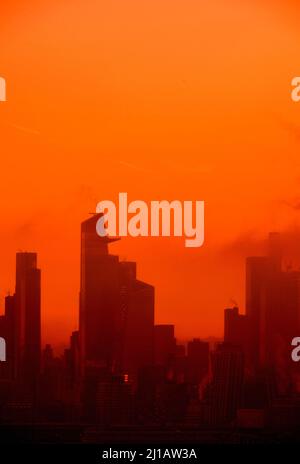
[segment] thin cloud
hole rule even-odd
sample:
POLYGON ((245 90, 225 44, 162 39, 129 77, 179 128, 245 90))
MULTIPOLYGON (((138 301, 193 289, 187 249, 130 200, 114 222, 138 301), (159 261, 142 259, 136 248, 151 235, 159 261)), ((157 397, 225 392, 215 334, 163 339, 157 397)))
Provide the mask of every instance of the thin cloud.
POLYGON ((10 124, 10 126, 16 129, 21 132, 33 135, 40 135, 40 133, 39 131, 35 129, 29 128, 14 124, 10 124))

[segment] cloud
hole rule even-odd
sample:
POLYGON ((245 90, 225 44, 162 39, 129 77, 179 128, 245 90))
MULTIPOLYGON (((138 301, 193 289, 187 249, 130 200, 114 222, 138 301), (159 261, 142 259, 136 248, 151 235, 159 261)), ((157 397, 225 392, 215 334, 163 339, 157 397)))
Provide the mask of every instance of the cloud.
POLYGON ((284 200, 284 202, 283 203, 290 208, 296 211, 299 211, 300 209, 300 197, 295 197, 294 199, 288 200, 284 200))
MULTIPOLYGON (((260 256, 268 253, 268 236, 262 236, 254 232, 249 232, 239 236, 231 242, 229 242, 222 247, 221 252, 227 259, 234 258, 244 259, 249 256, 260 256)), ((298 269, 300 265, 300 225, 292 225, 284 230, 275 231, 280 233, 280 240, 282 248, 283 262, 284 266, 292 266, 298 269)))
POLYGON ((10 124, 11 126, 19 131, 29 134, 34 135, 40 135, 40 133, 39 131, 35 129, 29 128, 14 124, 10 124))

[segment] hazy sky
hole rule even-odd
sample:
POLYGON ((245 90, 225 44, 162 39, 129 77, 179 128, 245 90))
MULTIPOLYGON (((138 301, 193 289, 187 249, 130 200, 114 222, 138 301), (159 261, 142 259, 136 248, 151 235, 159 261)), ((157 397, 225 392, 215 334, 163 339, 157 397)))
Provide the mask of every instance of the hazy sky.
POLYGON ((235 301, 244 309, 244 258, 249 253, 262 252, 261 241, 271 229, 282 231, 296 245, 300 198, 300 105, 292 102, 290 96, 292 78, 300 73, 299 9, 294 1, 172 0, 128 0, 102 1, 98 0, 10 1, 0 7, 0 75, 7 79, 9 101, 0 104, 1 193, 0 198, 0 297, 14 288, 15 251, 34 250, 39 253, 39 264, 42 269, 44 340, 61 344, 77 326, 79 278, 79 240, 80 224, 103 198, 116 200, 119 192, 128 192, 129 200, 206 200, 206 244, 201 249, 186 249, 182 239, 125 239, 110 248, 123 258, 137 260, 139 277, 156 286, 156 320, 161 323, 175 323, 178 337, 221 335, 223 328, 223 309, 235 301))

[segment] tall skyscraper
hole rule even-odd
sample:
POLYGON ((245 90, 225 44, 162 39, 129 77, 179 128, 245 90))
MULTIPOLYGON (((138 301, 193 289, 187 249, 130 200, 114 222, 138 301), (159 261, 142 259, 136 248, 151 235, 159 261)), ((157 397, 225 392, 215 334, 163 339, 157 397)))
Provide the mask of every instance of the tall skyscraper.
POLYGON ((254 373, 266 368, 274 371, 278 386, 283 391, 291 388, 291 377, 293 366, 290 360, 290 344, 292 339, 300 329, 300 272, 285 271, 281 270, 281 252, 280 237, 276 234, 270 234, 269 241, 269 255, 265 256, 247 258, 246 269, 246 314, 249 322, 250 344, 250 360, 254 373))
POLYGON ((226 308, 224 312, 224 342, 233 345, 238 346, 242 349, 247 361, 249 357, 249 341, 250 332, 249 321, 248 316, 239 314, 239 308, 234 307, 232 308, 226 308))
POLYGON ((203 378, 208 373, 209 365, 209 343, 198 339, 194 339, 188 342, 187 349, 187 380, 189 384, 195 385, 199 385, 203 378))
POLYGON ((31 393, 34 393, 37 383, 40 371, 41 353, 41 273, 37 266, 37 253, 21 252, 16 254, 16 279, 15 302, 15 315, 14 319, 15 329, 15 372, 17 380, 31 393))
POLYGON ((174 334, 174 325, 166 324, 158 324, 160 325, 155 325, 154 329, 155 339, 154 337, 155 357, 155 365, 170 366, 170 361, 174 360, 176 349, 176 340, 174 334))
POLYGON ((5 313, 4 320, 5 318, 6 335, 5 340, 6 338, 7 354, 7 373, 10 380, 14 380, 15 370, 15 326, 16 310, 15 299, 16 301, 15 295, 7 295, 5 298, 5 313))
POLYGON ((139 368, 153 363, 154 298, 154 288, 136 278, 136 264, 131 262, 120 262, 118 257, 108 253, 108 245, 119 239, 106 237, 99 237, 96 232, 96 225, 99 215, 95 215, 82 223, 81 230, 81 275, 80 298, 80 328, 79 332, 82 374, 89 368, 107 371, 118 374, 124 374, 136 377, 139 368))
POLYGON ((123 351, 122 370, 132 381, 135 388, 137 379, 137 375, 140 368, 153 365, 154 357, 154 287, 148 284, 138 280, 134 280, 129 295, 125 318, 123 351))
POLYGON ((80 286, 80 328, 79 332, 80 342, 81 372, 83 374, 88 367, 97 368, 112 369, 116 361, 116 350, 117 343, 116 334, 116 330, 120 316, 119 268, 119 260, 117 256, 110 255, 108 252, 108 244, 116 240, 111 238, 98 236, 96 232, 96 225, 100 215, 94 215, 81 224, 81 263, 80 286))
POLYGON ((210 386, 209 396, 210 404, 210 423, 213 425, 221 425, 232 422, 236 418, 237 409, 241 406, 242 396, 242 392, 244 377, 244 357, 241 348, 224 344, 220 344, 212 355, 212 382, 210 386))
POLYGON ((279 272, 273 260, 268 256, 260 256, 258 257, 250 257, 246 259, 246 315, 249 321, 249 333, 251 342, 250 351, 250 365, 255 372, 260 368, 263 362, 262 344, 264 335, 266 328, 266 314, 271 312, 266 308, 271 306, 271 300, 276 301, 274 297, 277 288, 275 282, 279 272))

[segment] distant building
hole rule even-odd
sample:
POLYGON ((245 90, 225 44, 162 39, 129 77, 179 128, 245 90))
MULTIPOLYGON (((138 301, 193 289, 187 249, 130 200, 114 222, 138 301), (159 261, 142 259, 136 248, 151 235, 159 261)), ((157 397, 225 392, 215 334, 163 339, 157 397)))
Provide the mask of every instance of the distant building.
POLYGON ((176 340, 174 334, 174 325, 163 324, 159 324, 154 326, 154 364, 159 365, 168 366, 173 360, 175 356, 176 346, 176 340))
POLYGON ((210 416, 209 421, 211 425, 220 426, 233 423, 236 418, 237 410, 241 407, 242 399, 242 393, 244 378, 244 356, 242 351, 239 347, 224 344, 220 344, 212 354, 212 379, 208 394, 210 406, 210 416))
POLYGON ((249 360, 250 332, 249 318, 245 315, 239 314, 239 309, 236 307, 225 309, 224 314, 224 342, 228 344, 235 345, 241 348, 245 356, 245 360, 247 364, 249 360))
POLYGON ((126 375, 130 383, 136 384, 138 371, 141 367, 153 364, 154 350, 154 287, 141 281, 136 278, 136 264, 131 262, 120 262, 118 256, 109 254, 108 245, 119 239, 107 237, 100 237, 96 232, 96 224, 100 215, 94 215, 81 224, 81 268, 80 301, 79 349, 80 357, 80 371, 82 398, 87 420, 95 420, 94 405, 96 401, 99 382, 105 385, 111 374, 119 376, 126 375))
POLYGON ((96 401, 96 422, 101 426, 105 427, 114 425, 115 426, 124 426, 132 424, 134 415, 133 402, 132 385, 124 380, 126 379, 119 377, 121 378, 113 378, 109 381, 100 381, 98 385, 96 401))
POLYGON ((295 367, 290 358, 290 344, 292 339, 300 330, 300 272, 285 271, 281 270, 281 257, 280 240, 277 234, 271 234, 269 246, 270 252, 268 256, 253 257, 247 258, 246 265, 246 313, 249 324, 249 347, 250 363, 254 376, 262 369, 274 369, 276 376, 277 388, 282 394, 293 388, 292 378, 295 367))
POLYGON ((199 385, 204 377, 208 373, 209 367, 209 343, 196 338, 187 343, 187 355, 186 368, 187 370, 186 375, 186 379, 189 384, 195 385, 199 385))
POLYGON ((15 334, 15 369, 16 377, 19 383, 23 384, 25 390, 33 394, 37 387, 38 378, 40 373, 41 353, 41 272, 37 267, 37 253, 21 252, 16 254, 16 279, 15 302, 14 332, 15 334))

